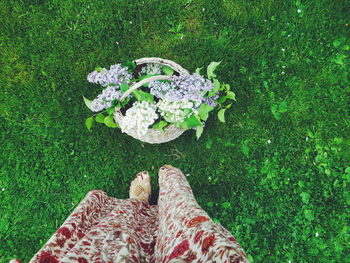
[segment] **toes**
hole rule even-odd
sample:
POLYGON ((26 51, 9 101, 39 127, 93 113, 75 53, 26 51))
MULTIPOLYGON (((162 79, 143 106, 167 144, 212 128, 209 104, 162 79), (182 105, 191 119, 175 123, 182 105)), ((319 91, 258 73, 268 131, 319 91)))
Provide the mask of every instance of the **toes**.
POLYGON ((140 172, 136 175, 136 179, 139 181, 142 181, 144 177, 143 176, 142 172, 140 172))
POLYGON ((143 175, 144 183, 148 183, 146 184, 150 183, 151 179, 150 175, 149 174, 147 171, 145 171, 141 174, 143 175))
POLYGON ((159 173, 164 173, 173 168, 175 168, 173 166, 169 165, 163 165, 161 168, 160 166, 159 173))
POLYGON ((150 181, 150 176, 148 172, 146 171, 141 171, 143 172, 139 172, 136 176, 136 179, 140 182, 144 181, 144 183, 149 183, 150 181))

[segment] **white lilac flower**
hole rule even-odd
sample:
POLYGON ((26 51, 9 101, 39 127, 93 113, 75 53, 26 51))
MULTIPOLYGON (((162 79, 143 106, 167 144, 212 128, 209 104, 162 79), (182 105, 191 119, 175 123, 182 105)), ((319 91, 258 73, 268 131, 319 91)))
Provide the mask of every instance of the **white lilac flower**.
POLYGON ((132 78, 132 74, 129 73, 127 67, 121 67, 121 64, 117 64, 110 66, 110 69, 108 70, 104 68, 92 72, 88 75, 87 80, 92 83, 99 84, 105 87, 111 85, 111 84, 117 86, 118 86, 124 82, 128 84, 131 78, 132 78))
POLYGON ((92 101, 92 107, 91 105, 92 111, 97 112, 105 109, 111 107, 112 103, 113 100, 118 99, 121 97, 122 93, 119 91, 117 86, 109 86, 103 90, 101 94, 99 94, 97 98, 92 101))
POLYGON ((184 99, 186 99, 194 102, 197 108, 203 101, 203 96, 209 91, 213 89, 213 83, 209 80, 203 78, 200 74, 195 73, 188 75, 172 76, 172 83, 155 81, 150 83, 149 86, 151 94, 152 94, 161 99, 165 99, 169 101, 178 101, 184 99))
POLYGON ((139 76, 143 75, 154 74, 161 74, 162 72, 162 65, 157 63, 148 63, 146 66, 142 67, 140 72, 139 75, 139 76))
POLYGON ((140 102, 136 101, 131 108, 127 109, 125 116, 121 122, 120 125, 122 132, 127 132, 132 130, 136 130, 139 135, 145 135, 150 125, 152 125, 158 117, 156 110, 156 105, 145 101, 140 102))
POLYGON ((184 99, 177 101, 170 101, 166 99, 161 99, 157 104, 157 106, 161 116, 168 122, 172 123, 177 122, 181 122, 188 117, 193 113, 197 113, 197 112, 194 108, 194 103, 189 101, 189 100, 184 99))

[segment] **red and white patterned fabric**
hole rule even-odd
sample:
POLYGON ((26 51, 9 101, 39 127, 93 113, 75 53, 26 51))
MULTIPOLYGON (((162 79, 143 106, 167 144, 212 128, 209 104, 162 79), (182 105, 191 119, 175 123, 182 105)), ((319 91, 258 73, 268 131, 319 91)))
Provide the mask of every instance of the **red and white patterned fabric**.
POLYGON ((107 196, 105 192, 98 190, 90 191, 59 229, 32 259, 30 263, 41 263, 76 262, 81 263, 94 262, 98 263, 149 262, 218 262, 227 262, 244 263, 248 262, 245 254, 235 238, 225 229, 220 225, 213 222, 206 213, 197 203, 193 196, 192 191, 183 173, 177 168, 162 167, 159 176, 160 192, 158 205, 152 205, 133 199, 122 200, 107 196))

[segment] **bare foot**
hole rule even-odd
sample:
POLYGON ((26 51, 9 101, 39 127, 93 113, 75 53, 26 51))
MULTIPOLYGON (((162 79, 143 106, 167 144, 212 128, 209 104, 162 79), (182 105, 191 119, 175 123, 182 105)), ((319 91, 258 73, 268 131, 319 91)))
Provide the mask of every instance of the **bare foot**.
POLYGON ((136 176, 136 178, 132 181, 130 186, 129 197, 131 198, 135 198, 141 201, 146 201, 148 204, 151 194, 151 190, 150 177, 148 172, 146 171, 142 171, 144 172, 139 172, 136 176))

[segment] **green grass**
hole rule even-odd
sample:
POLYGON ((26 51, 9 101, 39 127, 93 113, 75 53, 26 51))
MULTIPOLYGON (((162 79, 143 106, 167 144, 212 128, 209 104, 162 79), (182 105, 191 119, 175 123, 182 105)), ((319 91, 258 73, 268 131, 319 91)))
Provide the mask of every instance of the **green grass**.
POLYGON ((182 169, 186 174, 199 203, 210 215, 233 233, 253 262, 350 262, 350 225, 349 110, 350 4, 347 0, 332 1, 232 0, 171 0, 167 1, 109 0, 94 1, 90 0, 0 0, 0 136, 0 261, 5 262, 14 257, 27 262, 51 236, 89 190, 98 188, 117 198, 127 198, 128 186, 132 176, 144 168, 152 172, 155 190, 157 169, 166 162, 182 169), (90 134, 84 125, 84 119, 90 115, 82 99, 83 94, 91 98, 99 92, 86 82, 86 76, 97 66, 107 67, 118 61, 155 56, 174 60, 192 72, 198 67, 206 66, 212 61, 223 61, 217 71, 221 80, 231 84, 238 98, 227 117, 227 124, 222 124, 212 115, 200 140, 190 131, 174 141, 163 145, 143 144, 114 129, 96 125, 90 134))

